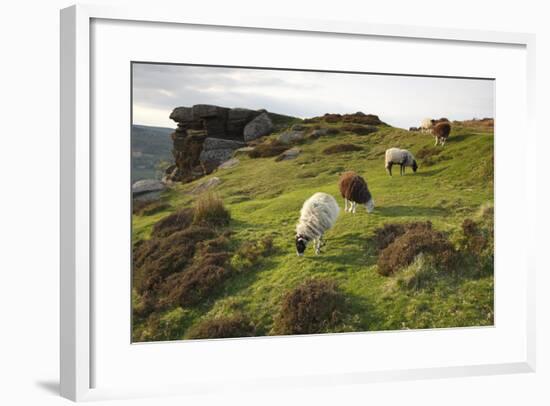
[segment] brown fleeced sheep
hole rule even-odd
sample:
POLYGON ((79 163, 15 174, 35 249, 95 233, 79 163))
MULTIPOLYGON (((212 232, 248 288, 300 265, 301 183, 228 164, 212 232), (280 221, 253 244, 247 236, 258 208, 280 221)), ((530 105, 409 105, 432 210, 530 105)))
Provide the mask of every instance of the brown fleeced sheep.
POLYGON ((434 126, 432 130, 432 132, 435 138, 435 143, 436 147, 439 143, 443 146, 444 146, 446 141, 448 138, 451 131, 451 126, 449 122, 440 122, 434 126))
POLYGON ((365 180, 356 173, 352 171, 342 173, 340 177, 339 182, 339 189, 344 200, 345 204, 345 211, 355 213, 357 203, 365 205, 366 208, 369 213, 374 209, 374 201, 365 180), (348 210, 348 200, 351 203, 348 210))

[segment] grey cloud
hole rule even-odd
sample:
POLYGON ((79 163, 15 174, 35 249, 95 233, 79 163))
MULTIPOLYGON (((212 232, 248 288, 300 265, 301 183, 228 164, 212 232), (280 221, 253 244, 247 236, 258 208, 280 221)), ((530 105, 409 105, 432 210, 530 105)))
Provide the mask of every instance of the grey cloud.
MULTIPOLYGON (((394 125, 405 127, 416 124, 424 117, 447 116, 452 119, 460 119, 493 115, 493 82, 474 80, 339 74, 286 71, 151 64, 134 64, 133 87, 133 102, 143 108, 167 112, 161 114, 160 122, 146 124, 173 125, 168 119, 171 110, 177 106, 199 104, 215 104, 231 107, 264 108, 274 112, 302 117, 310 117, 328 112, 341 113, 361 111, 380 115, 382 119, 394 125)), ((134 116, 136 122, 140 122, 140 116, 134 116)))

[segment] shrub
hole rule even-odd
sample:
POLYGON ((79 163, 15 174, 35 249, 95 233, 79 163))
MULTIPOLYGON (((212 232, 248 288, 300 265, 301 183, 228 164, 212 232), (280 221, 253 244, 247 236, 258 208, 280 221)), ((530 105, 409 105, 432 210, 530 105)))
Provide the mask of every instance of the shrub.
POLYGON ((138 293, 145 294, 149 297, 155 294, 159 286, 169 275, 182 271, 190 262, 193 257, 198 243, 216 237, 215 232, 210 228, 195 226, 191 226, 184 230, 176 232, 166 237, 159 238, 154 237, 149 240, 134 244, 133 257, 133 283, 138 293))
POLYGON ((194 210, 193 223, 198 225, 221 226, 228 226, 230 219, 230 213, 225 207, 222 199, 211 193, 207 193, 198 197, 195 203, 194 210))
POLYGON ((157 237, 165 237, 175 232, 184 230, 186 228, 192 223, 193 215, 193 210, 188 208, 184 208, 186 209, 179 210, 172 214, 163 218, 153 225, 152 232, 152 236, 157 237))
POLYGON ((481 212, 481 218, 478 222, 472 219, 465 219, 462 224, 462 237, 459 242, 461 250, 466 257, 473 259, 475 266, 475 272, 476 276, 480 276, 492 273, 494 268, 494 224, 492 212, 492 207, 485 207, 481 212))
POLYGON ((209 253, 201 256, 194 261, 191 266, 187 267, 184 271, 171 275, 164 284, 162 289, 166 296, 164 305, 171 304, 177 304, 184 307, 194 305, 205 299, 228 278, 231 272, 227 264, 230 257, 229 252, 219 252, 215 253, 209 253))
POLYGON ((427 222, 396 223, 383 224, 383 227, 379 228, 375 230, 374 239, 376 246, 377 250, 380 251, 384 249, 394 241, 398 237, 402 235, 407 231, 413 229, 431 229, 433 225, 429 221, 427 222))
POLYGON ((141 216, 149 216, 156 213, 165 210, 170 207, 169 204, 163 202, 159 200, 152 200, 148 201, 134 200, 132 204, 132 210, 133 214, 141 216))
POLYGON ((347 114, 343 116, 342 121, 354 123, 359 124, 371 125, 372 126, 386 124, 381 121, 377 115, 369 114, 365 114, 361 112, 358 112, 354 114, 347 114))
POLYGON ((438 271, 434 263, 433 258, 425 256, 422 252, 416 256, 413 262, 401 272, 398 275, 395 281, 396 286, 402 289, 416 291, 422 290, 430 287, 434 279, 437 277, 438 271))
POLYGON ((335 144, 323 150, 323 153, 327 155, 345 152, 359 151, 363 149, 363 148, 357 145, 351 144, 335 144))
POLYGON ((300 285, 291 291, 284 297, 279 314, 275 318, 273 330, 274 334, 307 334, 323 332, 332 327, 341 321, 342 309, 345 303, 344 296, 339 290, 335 281, 328 279, 310 279, 300 285))
POLYGON ((288 149, 288 145, 286 145, 277 140, 271 140, 273 141, 263 143, 256 146, 253 150, 249 152, 249 158, 260 158, 271 157, 279 155, 283 152, 288 149))
POLYGON ((328 123, 336 123, 342 120, 342 118, 341 114, 330 114, 328 113, 323 116, 324 121, 328 123))
POLYGON ((342 127, 343 130, 349 132, 353 133, 357 135, 367 135, 375 132, 378 131, 378 128, 372 125, 357 125, 349 124, 342 127))
POLYGON ((212 319, 202 321, 191 329, 189 333, 189 338, 194 339, 234 338, 241 337, 249 337, 255 335, 255 328, 251 321, 241 315, 225 317, 219 317, 212 319))
POLYGON ((331 127, 333 128, 328 128, 327 131, 327 135, 336 135, 340 133, 340 130, 337 128, 331 127))
POLYGON ((390 275, 412 263, 415 257, 421 253, 432 255, 437 265, 447 270, 451 270, 455 263, 456 257, 455 249, 444 233, 432 229, 430 223, 430 227, 414 227, 407 230, 381 251, 378 257, 378 273, 384 276, 390 275))

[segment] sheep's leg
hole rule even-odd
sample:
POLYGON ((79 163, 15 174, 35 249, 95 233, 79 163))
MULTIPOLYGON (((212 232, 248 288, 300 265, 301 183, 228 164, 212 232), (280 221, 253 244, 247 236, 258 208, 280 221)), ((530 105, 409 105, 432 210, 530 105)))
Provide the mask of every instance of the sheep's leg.
POLYGON ((390 176, 392 176, 392 163, 388 163, 388 166, 387 164, 386 168, 390 176))
POLYGON ((344 198, 345 204, 345 212, 349 211, 348 210, 348 202, 347 198, 344 198))
POLYGON ((439 138, 435 137, 435 142, 434 146, 437 146, 438 144, 438 139, 439 138))
POLYGON ((315 254, 318 255, 320 254, 321 238, 319 238, 314 240, 315 248, 315 254))
POLYGON ((352 207, 352 211, 355 215, 356 211, 356 202, 353 202, 351 203, 352 207))

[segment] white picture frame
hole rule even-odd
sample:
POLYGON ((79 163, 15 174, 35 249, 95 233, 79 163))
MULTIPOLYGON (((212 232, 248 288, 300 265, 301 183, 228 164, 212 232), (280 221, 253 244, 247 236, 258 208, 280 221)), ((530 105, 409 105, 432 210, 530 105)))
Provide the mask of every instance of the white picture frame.
MULTIPOLYGON (((138 388, 124 388, 94 389, 94 376, 90 373, 95 361, 93 341, 94 319, 91 314, 94 288, 93 267, 93 206, 92 157, 102 152, 92 148, 91 117, 92 56, 91 29, 93 20, 166 23, 210 27, 284 31, 288 36, 303 33, 315 33, 319 35, 349 35, 361 37, 433 40, 467 45, 479 43, 525 47, 527 76, 525 102, 526 115, 525 141, 527 149, 536 147, 536 135, 534 129, 534 52, 535 38, 533 34, 483 31, 345 22, 263 18, 245 19, 226 19, 215 17, 192 17, 179 10, 161 10, 154 7, 136 8, 113 8, 102 6, 76 5, 61 11, 61 239, 60 311, 61 395, 76 401, 102 398, 149 395, 156 391, 142 391, 138 388)), ((301 380, 288 376, 259 382, 245 381, 242 386, 312 384, 359 383, 384 380, 412 379, 525 372, 535 371, 535 261, 534 244, 527 244, 525 269, 526 286, 525 321, 525 356, 520 361, 430 367, 406 368, 381 371, 350 371, 346 373, 311 375, 303 376, 301 380)), ((526 242, 534 240, 536 182, 523 175, 527 202, 530 234, 526 242)), ((209 387, 207 382, 200 382, 196 385, 173 385, 169 388, 159 387, 157 393, 192 394, 209 387)), ((526 171, 537 166, 534 158, 526 163, 526 171)))

